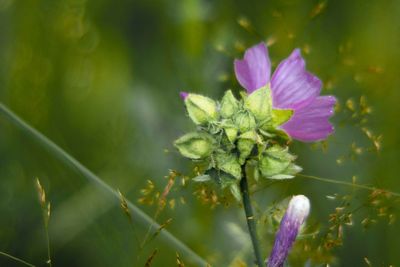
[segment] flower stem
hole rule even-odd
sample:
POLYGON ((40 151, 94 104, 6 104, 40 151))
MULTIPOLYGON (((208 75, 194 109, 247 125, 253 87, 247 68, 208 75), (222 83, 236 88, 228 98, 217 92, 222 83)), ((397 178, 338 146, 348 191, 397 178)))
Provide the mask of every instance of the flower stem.
POLYGON ((240 181, 240 188, 242 195, 244 209, 246 217, 247 224, 253 247, 257 266, 261 267, 264 266, 257 237, 256 225, 255 222, 249 194, 248 185, 245 167, 247 165, 244 165, 246 164, 242 165, 242 178, 240 181))

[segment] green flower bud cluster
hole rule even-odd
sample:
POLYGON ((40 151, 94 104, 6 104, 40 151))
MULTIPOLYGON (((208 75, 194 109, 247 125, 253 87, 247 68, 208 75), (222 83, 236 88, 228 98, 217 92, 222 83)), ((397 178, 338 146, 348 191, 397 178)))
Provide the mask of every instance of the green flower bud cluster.
POLYGON ((196 94, 189 94, 185 99, 185 103, 188 114, 191 119, 197 126, 197 130, 186 134, 176 140, 174 144, 183 156, 206 166, 204 174, 195 178, 194 181, 203 182, 213 180, 223 188, 228 188, 236 198, 240 199, 238 184, 248 163, 254 167, 256 177, 260 176, 271 179, 286 179, 293 178, 295 174, 301 171, 300 167, 294 164, 295 156, 289 153, 287 145, 289 138, 278 126, 288 121, 293 114, 293 110, 278 110, 272 108, 270 89, 266 86, 255 91, 249 95, 243 94, 241 100, 236 99, 230 90, 226 91, 221 101, 217 102, 207 97, 196 94))

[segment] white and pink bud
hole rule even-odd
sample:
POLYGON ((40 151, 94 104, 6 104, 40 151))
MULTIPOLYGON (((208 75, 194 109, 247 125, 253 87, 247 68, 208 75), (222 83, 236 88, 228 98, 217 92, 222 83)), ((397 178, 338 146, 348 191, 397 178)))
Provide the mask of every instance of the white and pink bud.
POLYGON ((288 208, 282 220, 281 219, 280 227, 277 233, 273 249, 267 261, 267 267, 282 267, 295 240, 299 232, 301 226, 305 221, 309 213, 310 209, 310 201, 306 196, 302 195, 298 195, 291 198, 289 203, 288 208))

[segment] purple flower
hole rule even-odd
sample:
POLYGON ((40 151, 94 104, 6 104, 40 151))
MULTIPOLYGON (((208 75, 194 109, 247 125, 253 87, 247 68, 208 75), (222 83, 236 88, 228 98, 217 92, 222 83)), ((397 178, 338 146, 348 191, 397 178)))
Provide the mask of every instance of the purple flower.
POLYGON ((282 267, 293 244, 298 234, 300 228, 306 219, 309 213, 310 209, 310 203, 307 197, 303 195, 298 195, 293 197, 289 203, 288 208, 282 220, 281 219, 280 227, 277 233, 273 249, 267 261, 267 267, 282 267))
POLYGON ((295 139, 306 142, 311 142, 325 139, 329 135, 334 131, 334 127, 330 124, 329 119, 333 114, 336 101, 335 97, 331 96, 319 96, 322 85, 322 83, 316 76, 305 70, 305 61, 301 56, 300 49, 295 49, 289 57, 281 62, 271 77, 271 64, 269 59, 267 47, 264 43, 260 43, 246 50, 243 60, 235 60, 234 65, 236 77, 241 85, 246 89, 249 94, 258 89, 265 86, 270 83, 273 108, 278 109, 292 109, 294 113, 290 120, 280 126, 285 132, 295 139))

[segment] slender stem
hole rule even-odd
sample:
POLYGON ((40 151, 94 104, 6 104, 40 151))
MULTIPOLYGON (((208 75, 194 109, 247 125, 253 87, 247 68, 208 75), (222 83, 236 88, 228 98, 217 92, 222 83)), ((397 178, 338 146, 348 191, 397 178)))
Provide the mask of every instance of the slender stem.
POLYGON ((46 235, 47 251, 48 255, 48 259, 47 264, 50 266, 48 267, 52 267, 51 252, 50 245, 50 241, 48 227, 47 222, 45 226, 46 235))
MULTIPOLYGON (((74 170, 84 178, 101 188, 107 193, 115 198, 116 201, 120 202, 120 196, 117 190, 114 189, 73 157, 52 141, 19 117, 6 106, 0 102, 0 116, 12 123, 24 133, 33 140, 37 141, 43 148, 48 150, 52 155, 56 157, 67 166, 74 170)), ((198 266, 209 266, 206 260, 202 258, 184 243, 178 239, 167 230, 163 229, 160 234, 169 245, 183 254, 194 264, 198 266)), ((127 200, 127 206, 134 216, 138 219, 138 223, 146 226, 152 224, 154 228, 159 229, 160 225, 134 204, 127 200)))
POLYGON ((264 266, 257 237, 256 224, 254 218, 253 211, 249 194, 247 178, 245 168, 245 163, 242 167, 242 178, 240 182, 240 188, 242 195, 244 209, 246 217, 247 224, 253 247, 257 266, 261 267, 264 266))
POLYGON ((309 179, 311 179, 325 182, 337 184, 344 185, 352 187, 357 188, 368 190, 370 191, 381 190, 390 194, 394 196, 400 197, 400 193, 395 192, 384 189, 377 188, 359 184, 343 181, 326 178, 302 174, 297 174, 297 176, 309 179))
POLYGON ((36 266, 32 264, 25 261, 21 259, 11 255, 7 253, 3 252, 0 251, 0 255, 2 255, 18 262, 23 264, 27 266, 34 267, 36 266))

